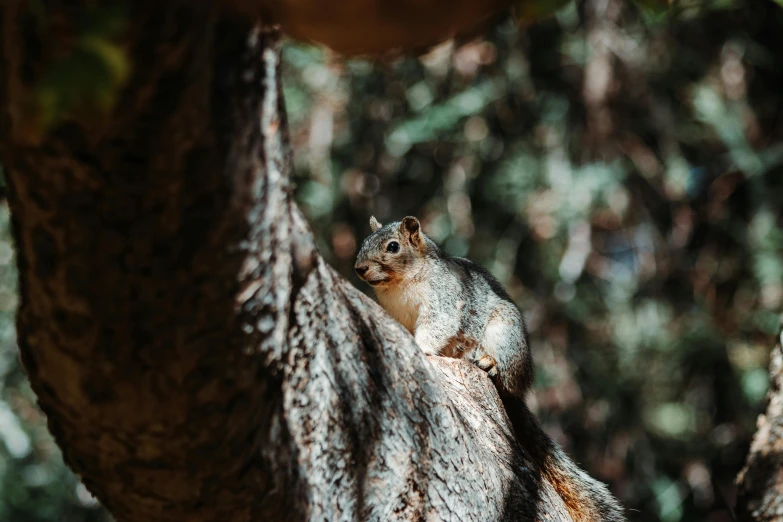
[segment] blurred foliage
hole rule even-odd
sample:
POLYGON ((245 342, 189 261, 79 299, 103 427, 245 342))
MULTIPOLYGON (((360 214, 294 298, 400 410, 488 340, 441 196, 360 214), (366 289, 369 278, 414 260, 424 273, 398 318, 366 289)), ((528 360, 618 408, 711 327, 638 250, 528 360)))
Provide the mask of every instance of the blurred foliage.
MULTIPOLYGON (((421 217, 425 231, 452 252, 484 263, 504 284, 527 315, 538 372, 536 391, 531 401, 549 431, 591 475, 608 482, 636 521, 731 521, 735 476, 743 463, 768 384, 766 367, 783 300, 783 53, 783 11, 771 2, 722 0, 676 2, 664 13, 660 1, 587 0, 560 8, 555 17, 520 31, 509 21, 481 39, 444 45, 422 57, 378 64, 358 60, 347 62, 316 48, 289 44, 284 51, 284 84, 294 149, 298 200, 310 218, 323 254, 347 277, 367 292, 352 272, 353 260, 372 213, 384 222, 410 214, 421 217)), ((0 231, 0 521, 103 520, 105 516, 62 463, 16 360, 12 315, 15 304, 13 261, 4 209, 0 231)))

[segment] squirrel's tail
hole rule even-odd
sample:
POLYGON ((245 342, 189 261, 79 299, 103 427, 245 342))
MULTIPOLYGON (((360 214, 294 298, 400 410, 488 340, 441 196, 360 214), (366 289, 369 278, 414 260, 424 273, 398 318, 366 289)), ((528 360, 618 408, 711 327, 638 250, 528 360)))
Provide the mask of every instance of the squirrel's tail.
POLYGON ((550 483, 562 499, 574 522, 626 522, 623 509, 604 484, 594 479, 578 467, 543 430, 535 417, 523 401, 513 397, 504 397, 503 401, 513 426, 515 435, 527 453, 542 479, 550 483))

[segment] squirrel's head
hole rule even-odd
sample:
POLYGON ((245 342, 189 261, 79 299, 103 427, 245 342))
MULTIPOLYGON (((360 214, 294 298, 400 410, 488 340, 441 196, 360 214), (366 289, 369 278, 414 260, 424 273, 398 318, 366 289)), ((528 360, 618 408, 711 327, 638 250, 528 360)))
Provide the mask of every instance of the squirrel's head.
POLYGON ((405 217, 402 221, 390 223, 384 226, 372 216, 370 223, 372 234, 366 238, 363 242, 355 264, 355 271, 361 279, 376 288, 387 287, 402 283, 417 273, 424 259, 424 251, 426 247, 426 237, 422 232, 419 220, 414 217, 405 217))

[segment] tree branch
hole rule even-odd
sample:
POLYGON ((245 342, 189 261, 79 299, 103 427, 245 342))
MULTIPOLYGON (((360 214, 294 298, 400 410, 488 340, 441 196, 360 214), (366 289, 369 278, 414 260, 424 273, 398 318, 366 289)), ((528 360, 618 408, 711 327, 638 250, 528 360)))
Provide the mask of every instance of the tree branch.
POLYGON ((58 31, 42 32, 26 2, 11 0, 0 7, 4 77, 0 88, 2 147, 19 261, 21 304, 18 319, 18 344, 33 387, 68 464, 83 477, 85 484, 121 521, 364 520, 570 520, 561 499, 529 464, 526 451, 517 443, 493 385, 482 372, 460 361, 437 358, 427 361, 406 331, 326 265, 314 248, 312 235, 290 196, 288 143, 278 73, 278 35, 226 17, 214 8, 191 2, 134 2, 124 43, 135 67, 110 121, 91 126, 74 114, 34 142, 19 120, 41 71, 57 56, 60 36, 73 28, 76 9, 45 1, 48 19, 61 24, 58 31))
POLYGON ((783 349, 783 330, 779 337, 779 343, 771 353, 770 372, 771 380, 766 413, 760 415, 757 422, 758 430, 754 437, 745 467, 739 474, 738 479, 737 520, 758 522, 779 520, 783 509, 783 443, 783 349))

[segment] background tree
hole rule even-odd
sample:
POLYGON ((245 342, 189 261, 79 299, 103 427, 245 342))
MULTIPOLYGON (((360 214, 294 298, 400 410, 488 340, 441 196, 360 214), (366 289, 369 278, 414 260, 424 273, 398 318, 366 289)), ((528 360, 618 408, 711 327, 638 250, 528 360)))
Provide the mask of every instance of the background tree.
MULTIPOLYGON (((555 19, 521 32, 504 23, 483 39, 384 66, 357 61, 346 64, 316 49, 290 45, 284 54, 286 95, 293 128, 298 198, 314 226, 320 249, 337 269, 348 275, 356 243, 365 233, 366 216, 373 211, 382 219, 412 212, 425 217, 425 228, 455 253, 466 253, 488 266, 510 287, 530 319, 540 375, 534 402, 552 432, 590 473, 609 482, 636 520, 730 520, 734 476, 743 463, 766 388, 766 359, 776 331, 781 292, 780 81, 780 10, 773 3, 681 5, 676 15, 657 24, 632 4, 589 2, 564 8, 555 19)), ((74 484, 59 480, 61 470, 14 360, 10 314, 14 305, 14 287, 8 282, 0 302, 7 310, 3 437, 6 444, 2 505, 12 520, 50 520, 67 504, 75 520, 93 515, 79 507, 74 484)), ((9 249, 1 258, 9 282, 13 261, 9 249)))

